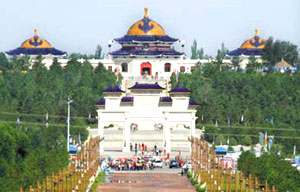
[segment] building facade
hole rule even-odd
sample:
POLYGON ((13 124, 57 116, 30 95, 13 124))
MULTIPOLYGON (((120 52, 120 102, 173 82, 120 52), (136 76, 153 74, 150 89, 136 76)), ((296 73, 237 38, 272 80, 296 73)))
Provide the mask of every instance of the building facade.
MULTIPOLYGON (((154 131, 162 130, 163 138, 163 144, 159 147, 164 149, 167 152, 171 152, 171 130, 180 125, 190 130, 190 136, 195 135, 196 109, 198 105, 189 98, 190 91, 183 87, 177 87, 169 91, 157 83, 152 84, 136 83, 125 92, 118 87, 110 87, 103 91, 104 97, 96 105, 98 108, 98 134, 105 137, 104 130, 110 126, 119 127, 123 132, 122 152, 130 152, 131 134, 132 132, 141 131, 147 131, 149 135, 154 131)), ((105 139, 101 149, 102 153, 106 144, 105 139)))

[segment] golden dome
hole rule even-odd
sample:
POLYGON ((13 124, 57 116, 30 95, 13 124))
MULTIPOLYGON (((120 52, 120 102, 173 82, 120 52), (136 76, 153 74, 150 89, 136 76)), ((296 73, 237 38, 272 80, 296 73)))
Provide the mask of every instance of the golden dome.
POLYGON ((246 41, 242 44, 240 48, 243 49, 264 49, 266 45, 266 40, 263 39, 258 36, 258 29, 256 29, 255 32, 255 36, 252 38, 246 41))
POLYGON ((20 47, 23 48, 30 48, 28 49, 35 48, 52 48, 51 44, 49 42, 42 38, 38 37, 37 33, 37 29, 35 29, 34 32, 34 37, 28 39, 22 43, 20 47))
POLYGON ((132 36, 136 36, 136 35, 140 36, 144 35, 155 36, 163 36, 167 34, 165 32, 161 25, 154 21, 149 18, 148 12, 148 8, 145 8, 145 14, 144 18, 138 21, 132 25, 129 29, 127 33, 127 35, 132 36))

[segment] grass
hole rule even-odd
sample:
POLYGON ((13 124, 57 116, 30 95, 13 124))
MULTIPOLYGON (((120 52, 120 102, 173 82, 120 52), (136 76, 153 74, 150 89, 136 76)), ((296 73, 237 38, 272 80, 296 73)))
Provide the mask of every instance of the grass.
POLYGON ((96 192, 96 190, 100 184, 101 183, 104 181, 104 176, 105 176, 104 172, 100 172, 102 173, 99 173, 97 177, 96 177, 94 182, 91 187, 91 192, 96 192))

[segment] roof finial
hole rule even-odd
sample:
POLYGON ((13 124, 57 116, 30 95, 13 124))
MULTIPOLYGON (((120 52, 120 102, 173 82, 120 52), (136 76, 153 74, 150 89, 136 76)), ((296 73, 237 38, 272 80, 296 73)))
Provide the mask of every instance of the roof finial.
POLYGON ((34 36, 38 36, 37 33, 37 29, 34 29, 34 36))
POLYGON ((259 31, 256 27, 255 32, 255 36, 258 36, 258 33, 259 31))
POLYGON ((143 9, 145 10, 145 16, 143 17, 148 18, 149 14, 148 13, 148 8, 143 9))

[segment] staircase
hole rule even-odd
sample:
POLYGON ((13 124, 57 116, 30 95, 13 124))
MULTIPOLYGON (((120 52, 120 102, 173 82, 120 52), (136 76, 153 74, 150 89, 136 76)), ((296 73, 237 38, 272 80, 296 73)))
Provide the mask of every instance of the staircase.
MULTIPOLYGON (((123 146, 123 130, 119 130, 114 128, 104 130, 104 142, 101 143, 101 145, 104 145, 104 153, 101 155, 108 156, 114 156, 112 157, 121 156, 130 156, 134 154, 134 152, 124 153, 122 152, 123 146)), ((130 140, 134 148, 135 143, 140 144, 144 143, 149 149, 153 149, 156 144, 159 149, 163 149, 163 131, 162 130, 158 131, 139 131, 131 132, 130 140)), ((179 130, 171 130, 171 156, 175 156, 180 151, 183 156, 190 156, 190 147, 191 145, 187 138, 190 136, 190 129, 181 129, 179 130)), ((201 131, 196 129, 196 135, 200 135, 201 131)))

